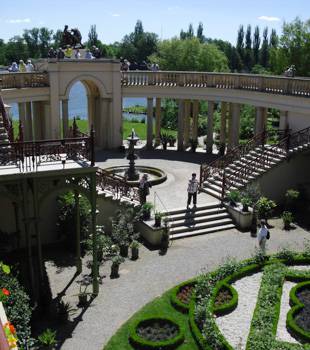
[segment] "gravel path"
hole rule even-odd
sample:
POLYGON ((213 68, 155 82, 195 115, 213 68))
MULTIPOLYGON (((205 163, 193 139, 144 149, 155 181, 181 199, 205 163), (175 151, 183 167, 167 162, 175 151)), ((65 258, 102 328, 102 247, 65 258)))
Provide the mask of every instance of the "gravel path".
MULTIPOLYGON (((293 338, 287 330, 286 326, 286 322, 287 314, 291 308, 290 304, 289 303, 289 296, 291 289, 297 285, 297 283, 288 281, 285 281, 283 285, 281 301, 280 315, 279 318, 277 330, 276 339, 283 341, 300 344, 299 343, 294 337, 293 338)), ((310 266, 308 265, 297 265, 295 266, 291 266, 289 270, 308 271, 310 270, 310 266)))
POLYGON ((238 306, 233 312, 227 315, 217 318, 216 322, 219 328, 225 337, 232 346, 241 350, 245 349, 248 336, 253 315, 257 300, 263 273, 260 272, 243 278, 232 284, 232 285, 236 290, 238 294, 238 306))
MULTIPOLYGON (((120 326, 144 305, 170 288, 179 283, 195 276, 203 269, 210 271, 214 269, 227 257, 235 257, 240 260, 250 257, 257 246, 257 239, 251 238, 249 233, 242 233, 234 229, 226 231, 174 241, 167 254, 159 257, 158 251, 151 251, 143 247, 140 251, 141 258, 135 262, 128 260, 120 267, 120 278, 112 280, 109 278, 110 270, 110 263, 100 268, 100 273, 103 277, 99 295, 83 313, 76 313, 71 333, 60 347, 65 350, 102 350, 104 346, 120 326)), ((272 239, 268 240, 267 252, 275 252, 281 247, 289 245, 291 248, 302 249, 304 239, 309 238, 310 233, 298 227, 293 231, 287 232, 282 230, 282 220, 271 220, 270 223, 276 227, 272 231, 272 239)), ((55 262, 51 261, 47 264, 47 270, 51 283, 53 296, 62 291, 72 278, 73 269, 67 267, 55 268, 55 262)), ((82 277, 78 276, 65 291, 65 300, 70 302, 72 306, 76 306, 79 287, 77 281, 82 277)))

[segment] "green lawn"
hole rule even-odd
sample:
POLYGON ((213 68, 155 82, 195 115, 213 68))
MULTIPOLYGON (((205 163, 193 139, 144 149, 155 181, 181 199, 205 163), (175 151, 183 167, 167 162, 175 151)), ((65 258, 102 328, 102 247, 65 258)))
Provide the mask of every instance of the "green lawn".
POLYGON ((171 304, 170 300, 171 290, 170 290, 146 305, 139 311, 128 321, 122 326, 110 340, 103 350, 133 350, 134 348, 128 343, 128 339, 129 333, 128 325, 136 319, 141 317, 141 316, 146 318, 156 316, 165 317, 165 316, 175 320, 178 324, 183 324, 185 329, 185 339, 182 345, 181 345, 176 349, 181 350, 199 350, 194 339, 193 338, 189 327, 188 320, 188 315, 177 311, 171 304))
MULTIPOLYGON (((138 136, 143 140, 146 140, 146 124, 144 123, 137 122, 133 122, 125 120, 124 122, 123 120, 123 139, 125 139, 130 135, 133 128, 138 136)), ((80 130, 80 131, 85 133, 88 132, 88 121, 86 120, 77 120, 77 124, 80 130)), ((177 133, 178 132, 174 130, 170 130, 162 128, 161 131, 162 132, 170 134, 176 137, 177 133)), ((13 122, 14 132, 15 137, 18 133, 18 121, 14 120, 13 122)), ((69 125, 72 125, 73 120, 69 120, 69 125)), ((154 127, 154 135, 155 133, 155 125, 154 127)))

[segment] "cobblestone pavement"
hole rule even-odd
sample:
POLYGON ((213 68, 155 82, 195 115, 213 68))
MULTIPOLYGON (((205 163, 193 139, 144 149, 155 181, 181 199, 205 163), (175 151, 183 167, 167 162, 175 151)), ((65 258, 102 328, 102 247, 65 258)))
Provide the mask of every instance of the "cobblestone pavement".
MULTIPOLYGON (((140 259, 134 262, 128 259, 120 268, 120 278, 113 280, 109 278, 110 263, 106 264, 100 271, 101 276, 105 276, 100 287, 100 294, 85 311, 79 320, 72 333, 72 337, 67 339, 60 347, 65 350, 100 350, 122 324, 144 305, 170 288, 179 283, 195 276, 203 269, 214 270, 226 257, 235 257, 240 260, 249 257, 253 254, 257 245, 257 238, 251 238, 249 233, 242 233, 234 229, 226 231, 174 241, 166 255, 160 256, 157 251, 151 251, 143 247, 140 252, 140 259)), ((310 238, 310 233, 300 228, 289 231, 282 231, 282 220, 271 220, 270 223, 275 226, 271 231, 271 238, 268 242, 267 248, 268 252, 275 252, 281 247, 288 245, 292 248, 301 249, 305 238, 310 238)), ((50 277, 51 285, 54 295, 64 288, 74 273, 74 268, 64 268, 57 271, 50 261, 46 266, 50 277)), ((77 301, 78 284, 74 281, 67 290, 65 298, 73 304, 77 301)), ((79 317, 76 313, 73 317, 79 317)))

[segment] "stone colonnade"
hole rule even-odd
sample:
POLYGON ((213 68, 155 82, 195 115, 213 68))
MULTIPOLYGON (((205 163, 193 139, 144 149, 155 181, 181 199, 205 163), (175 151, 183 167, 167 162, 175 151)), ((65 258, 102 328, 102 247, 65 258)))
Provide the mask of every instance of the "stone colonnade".
MULTIPOLYGON (((191 140, 197 141, 198 133, 199 100, 180 99, 177 101, 178 109, 177 132, 177 149, 181 151, 185 150, 190 144, 191 140)), ((241 104, 221 101, 220 103, 221 107, 220 125, 219 146, 219 151, 221 155, 239 145, 240 121, 241 104)), ((158 146, 160 142, 161 106, 162 98, 155 98, 155 109, 154 106, 154 99, 148 96, 147 101, 147 147, 158 146), (155 135, 153 135, 153 118, 155 114, 155 135), (155 136, 155 141, 153 144, 153 136, 155 136)), ((214 113, 216 109, 216 101, 208 100, 206 149, 207 153, 211 154, 213 149, 214 141, 214 113)), ((265 107, 255 107, 255 119, 253 127, 254 135, 258 135, 263 133, 267 126, 267 113, 268 109, 265 107)), ((286 126, 287 112, 280 111, 280 129, 285 129, 286 126)))

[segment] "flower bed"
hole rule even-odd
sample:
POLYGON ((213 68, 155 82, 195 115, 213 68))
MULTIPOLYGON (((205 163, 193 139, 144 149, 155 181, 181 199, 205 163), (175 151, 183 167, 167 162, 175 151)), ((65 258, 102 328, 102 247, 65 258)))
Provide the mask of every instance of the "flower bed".
POLYGON ((152 349, 174 349, 178 347, 184 340, 184 332, 182 328, 173 320, 168 318, 163 318, 155 317, 153 318, 138 320, 130 326, 130 334, 129 338, 131 343, 135 349, 143 350, 152 349))
POLYGON ((171 304, 179 311, 184 313, 188 313, 189 309, 189 305, 193 295, 195 289, 196 281, 195 279, 194 279, 180 284, 172 289, 171 294, 171 304))

